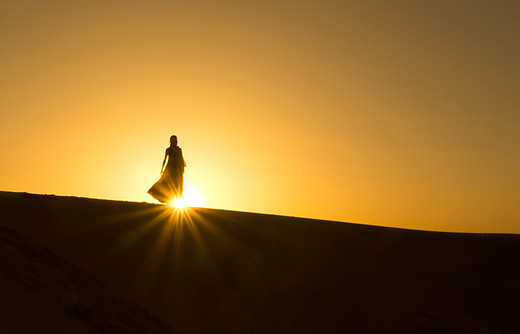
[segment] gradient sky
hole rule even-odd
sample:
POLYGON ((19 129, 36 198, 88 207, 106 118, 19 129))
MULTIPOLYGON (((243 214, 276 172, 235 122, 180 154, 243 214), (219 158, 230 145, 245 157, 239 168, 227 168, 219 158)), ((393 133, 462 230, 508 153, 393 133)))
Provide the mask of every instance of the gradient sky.
POLYGON ((188 165, 185 176, 187 192, 202 195, 204 206, 218 208, 430 230, 520 233, 520 1, 165 1, 87 1, 0 0, 0 190, 154 202, 145 192, 157 179, 170 134, 176 134, 188 165))

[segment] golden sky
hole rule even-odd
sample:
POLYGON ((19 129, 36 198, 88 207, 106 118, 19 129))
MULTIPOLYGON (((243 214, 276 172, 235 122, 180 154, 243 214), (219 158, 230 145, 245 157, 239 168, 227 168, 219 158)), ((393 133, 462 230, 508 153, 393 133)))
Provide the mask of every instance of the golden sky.
POLYGON ((186 192, 203 197, 200 206, 429 230, 520 233, 520 1, 176 1, 0 0, 0 190, 154 202, 145 191, 157 180, 169 135, 176 134, 188 165, 185 173, 186 192))

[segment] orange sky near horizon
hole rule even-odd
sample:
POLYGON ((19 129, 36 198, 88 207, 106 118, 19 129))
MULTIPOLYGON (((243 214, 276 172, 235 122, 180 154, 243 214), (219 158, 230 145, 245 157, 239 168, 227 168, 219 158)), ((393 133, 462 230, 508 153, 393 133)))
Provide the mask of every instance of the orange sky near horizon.
POLYGON ((197 1, 37 1, 0 1, 0 110, 0 190, 154 202, 145 191, 157 180, 169 135, 176 134, 188 165, 185 176, 187 191, 201 194, 207 207, 428 230, 520 233, 520 92, 520 2, 510 1, 197 1))

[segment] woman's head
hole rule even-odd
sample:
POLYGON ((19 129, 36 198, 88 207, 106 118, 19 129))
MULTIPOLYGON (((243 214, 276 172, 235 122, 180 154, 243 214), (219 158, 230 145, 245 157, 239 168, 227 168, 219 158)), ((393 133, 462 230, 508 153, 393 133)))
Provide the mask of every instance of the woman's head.
POLYGON ((178 140, 177 141, 177 136, 173 135, 170 138, 170 145, 173 146, 177 146, 178 140))

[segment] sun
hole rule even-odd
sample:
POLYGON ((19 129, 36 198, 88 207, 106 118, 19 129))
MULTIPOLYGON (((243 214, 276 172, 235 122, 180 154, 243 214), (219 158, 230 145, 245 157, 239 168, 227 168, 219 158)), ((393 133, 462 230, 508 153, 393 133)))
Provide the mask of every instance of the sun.
POLYGON ((174 208, 179 209, 181 210, 186 208, 188 206, 187 203, 187 199, 182 197, 174 200, 172 204, 174 208))
POLYGON ((205 205, 204 197, 201 193, 197 188, 190 184, 185 184, 184 189, 184 196, 180 198, 175 199, 173 202, 169 203, 170 206, 176 209, 180 210, 195 206, 196 207, 200 207, 205 205))

